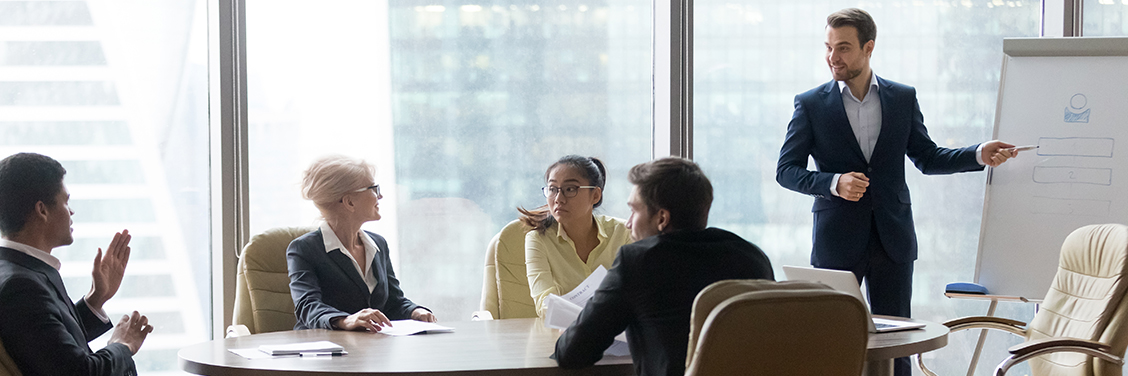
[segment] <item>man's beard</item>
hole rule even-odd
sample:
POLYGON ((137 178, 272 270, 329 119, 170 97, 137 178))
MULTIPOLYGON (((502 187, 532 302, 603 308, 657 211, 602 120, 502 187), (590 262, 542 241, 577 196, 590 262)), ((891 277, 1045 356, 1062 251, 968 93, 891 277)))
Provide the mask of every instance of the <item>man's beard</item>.
POLYGON ((863 69, 858 69, 856 70, 847 70, 845 73, 845 77, 840 79, 836 77, 836 80, 841 81, 848 81, 853 79, 861 75, 863 71, 863 69))

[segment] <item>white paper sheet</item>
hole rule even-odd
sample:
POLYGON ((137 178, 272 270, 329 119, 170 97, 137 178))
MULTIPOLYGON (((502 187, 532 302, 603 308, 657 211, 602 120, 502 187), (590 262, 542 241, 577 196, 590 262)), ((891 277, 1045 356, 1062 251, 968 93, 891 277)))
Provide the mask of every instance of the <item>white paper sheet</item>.
POLYGON ((586 303, 593 295, 595 291, 600 285, 607 274, 607 270, 604 266, 600 265, 589 276, 574 289, 568 293, 563 295, 564 299, 578 306, 583 307, 586 303))
MULTIPOLYGON (((549 294, 545 301, 545 317, 544 324, 547 328, 564 330, 568 328, 578 317, 583 308, 607 275, 607 270, 601 264, 596 270, 577 287, 562 297, 554 294, 549 294)), ((605 355, 618 356, 630 356, 625 331, 615 337, 615 342, 605 351, 605 355)))
POLYGON ((342 346, 329 341, 316 341, 314 342, 306 342, 275 345, 263 345, 259 347, 259 351, 272 355, 285 355, 309 352, 339 352, 344 350, 342 346))
POLYGON ((454 328, 442 326, 434 323, 423 322, 414 320, 393 320, 391 327, 384 327, 377 333, 394 336, 403 336, 421 333, 434 333, 453 332, 454 328))
MULTIPOLYGON (((235 354, 251 360, 256 359, 260 359, 273 358, 275 357, 261 351, 257 348, 246 348, 244 349, 229 349, 227 350, 235 354)), ((292 357, 296 357, 298 355, 292 355, 292 357)))

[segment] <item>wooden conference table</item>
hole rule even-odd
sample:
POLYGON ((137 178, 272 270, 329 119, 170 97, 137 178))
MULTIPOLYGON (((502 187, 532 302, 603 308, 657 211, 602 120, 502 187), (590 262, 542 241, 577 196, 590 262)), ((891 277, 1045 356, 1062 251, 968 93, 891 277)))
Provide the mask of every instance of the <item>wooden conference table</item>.
MULTIPOLYGON (((630 357, 605 357, 593 367, 580 370, 566 370, 558 368, 555 361, 547 357, 553 352, 558 331, 544 328, 541 319, 508 319, 470 322, 441 323, 454 328, 456 332, 396 337, 365 333, 322 330, 285 331, 210 341, 186 347, 179 351, 179 365, 186 372, 204 375, 282 375, 291 374, 314 375, 373 375, 467 374, 482 375, 634 375, 630 357), (250 360, 230 352, 226 349, 256 348, 260 345, 315 341, 332 341, 346 348, 348 355, 337 357, 296 357, 250 360)), ((947 328, 937 323, 929 323, 924 329, 872 335, 869 342, 867 375, 892 375, 892 358, 938 349, 947 343, 947 328)))

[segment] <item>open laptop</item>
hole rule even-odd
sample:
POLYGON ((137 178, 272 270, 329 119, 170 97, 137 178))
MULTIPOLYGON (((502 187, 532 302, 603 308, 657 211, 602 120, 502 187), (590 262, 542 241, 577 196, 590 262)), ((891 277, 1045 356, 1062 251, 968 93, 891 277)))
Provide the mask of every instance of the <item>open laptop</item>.
MULTIPOLYGON (((868 306, 853 272, 809 267, 783 266, 783 270, 788 280, 799 280, 819 282, 828 286, 835 290, 849 294, 860 300, 867 308, 868 315, 868 306)), ((873 333, 878 333, 923 328, 926 324, 913 322, 871 317, 869 331, 873 333)))

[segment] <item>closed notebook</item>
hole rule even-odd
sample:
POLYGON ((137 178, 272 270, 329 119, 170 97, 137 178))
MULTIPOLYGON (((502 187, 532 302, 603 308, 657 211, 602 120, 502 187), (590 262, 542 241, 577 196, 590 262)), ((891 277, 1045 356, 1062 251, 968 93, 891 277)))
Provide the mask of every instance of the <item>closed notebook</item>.
POLYGON ((259 347, 259 351, 272 355, 291 355, 305 353, 339 353, 344 352, 344 348, 341 346, 329 341, 318 341, 314 342, 308 342, 272 345, 263 345, 259 347))

